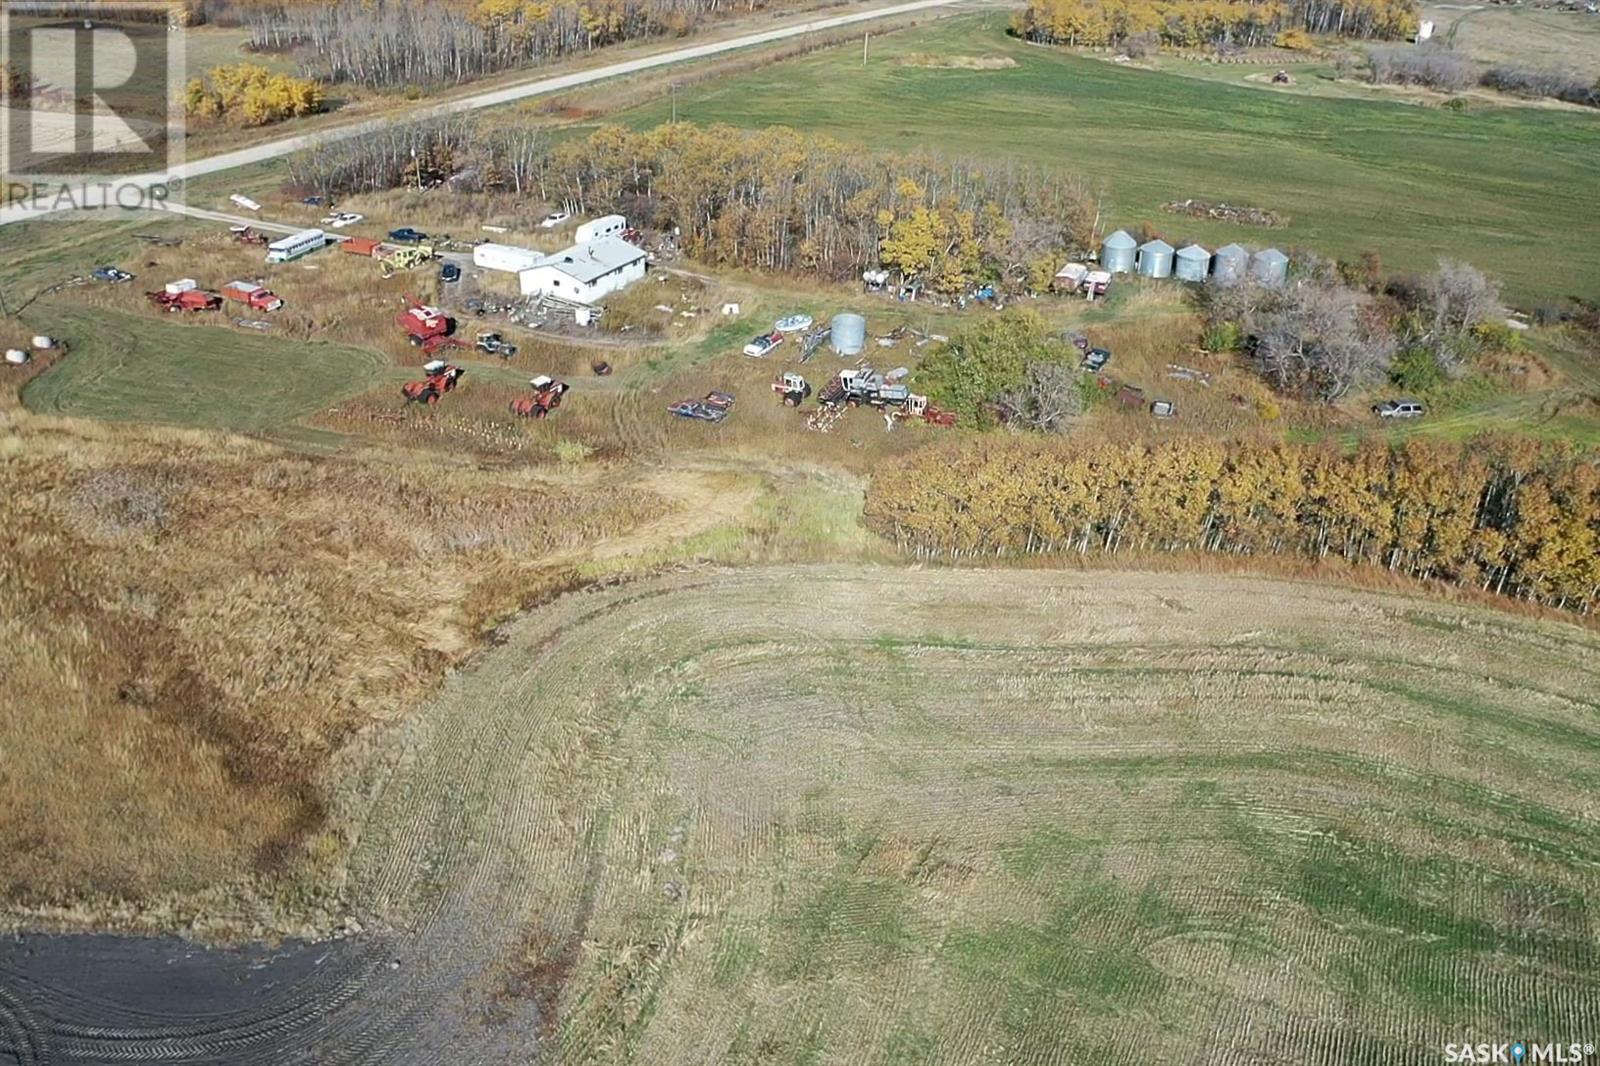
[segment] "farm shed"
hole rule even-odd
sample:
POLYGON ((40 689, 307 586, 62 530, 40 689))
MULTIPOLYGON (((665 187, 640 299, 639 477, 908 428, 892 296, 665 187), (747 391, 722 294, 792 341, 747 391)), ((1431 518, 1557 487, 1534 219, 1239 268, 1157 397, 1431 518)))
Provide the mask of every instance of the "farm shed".
POLYGON ((1083 263, 1071 262, 1064 265, 1054 276, 1052 287, 1057 292, 1077 292, 1089 272, 1088 267, 1083 263))
POLYGON ((1231 243, 1218 249, 1215 254, 1211 278, 1217 283, 1228 284, 1242 280, 1246 275, 1249 263, 1249 252, 1237 243, 1231 243))
POLYGON ((1164 240, 1157 238, 1143 244, 1138 250, 1138 272, 1144 276, 1154 278, 1165 278, 1171 276, 1173 268, 1174 248, 1164 240))
POLYGON ((1287 274, 1288 256, 1274 248, 1268 248, 1256 253, 1252 258, 1250 264, 1250 273, 1260 282, 1267 285, 1276 285, 1285 282, 1287 274))
POLYGON ((538 264, 518 273, 523 295, 546 295, 585 304, 591 304, 645 276, 646 252, 614 235, 572 247, 544 258, 538 264))
POLYGON ((1125 231, 1119 230, 1109 236, 1102 245, 1101 262, 1103 269, 1112 273, 1131 273, 1135 267, 1137 243, 1133 237, 1125 231))
POLYGON ((1173 273, 1178 279, 1193 282, 1203 282, 1208 274, 1211 255, 1205 248, 1196 244, 1191 244, 1176 252, 1173 273))

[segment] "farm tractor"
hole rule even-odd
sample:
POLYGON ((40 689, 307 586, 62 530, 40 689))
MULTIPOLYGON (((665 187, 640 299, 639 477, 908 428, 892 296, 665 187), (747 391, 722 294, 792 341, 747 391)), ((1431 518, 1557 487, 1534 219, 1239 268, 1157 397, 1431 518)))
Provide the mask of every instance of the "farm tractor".
POLYGON ((434 258, 434 249, 430 244, 401 248, 391 254, 377 261, 385 279, 401 271, 410 270, 434 258))
POLYGON ((476 349, 490 355, 495 355, 507 360, 516 356, 518 352, 518 346, 505 340, 502 334, 497 331, 480 331, 476 337, 476 349))
POLYGON ((568 383, 554 379, 547 375, 540 375, 530 380, 532 394, 513 399, 509 406, 511 413, 520 417, 544 418, 560 406, 564 394, 571 387, 568 383))
POLYGON ((810 384, 799 374, 792 372, 785 372, 771 384, 772 391, 778 395, 783 405, 789 407, 799 407, 812 392, 810 384))
POLYGON ((407 382, 402 386, 401 395, 407 403, 421 403, 432 407, 442 395, 454 389, 465 370, 442 360, 435 360, 424 365, 422 369, 426 377, 420 381, 407 382))
POLYGON ((216 311, 222 307, 223 299, 220 294, 194 288, 175 292, 171 289, 147 293, 147 297, 157 306, 174 313, 216 311))
POLYGON ((422 347, 435 338, 447 338, 454 332, 455 321, 441 309, 422 304, 411 297, 407 297, 408 308, 396 317, 396 322, 407 334, 409 343, 416 347, 422 347))
POLYGON ((267 246, 270 242, 268 236, 257 231, 247 225, 230 227, 230 234, 235 241, 246 245, 267 246))

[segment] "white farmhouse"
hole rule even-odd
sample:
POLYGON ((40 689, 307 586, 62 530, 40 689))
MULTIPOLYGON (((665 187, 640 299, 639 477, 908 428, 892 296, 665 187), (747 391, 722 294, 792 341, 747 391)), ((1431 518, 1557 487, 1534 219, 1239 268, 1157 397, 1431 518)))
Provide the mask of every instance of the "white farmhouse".
POLYGON ((645 276, 647 255, 645 251, 614 235, 578 244, 545 258, 539 263, 518 273, 521 291, 525 295, 546 295, 583 304, 591 304, 645 276))

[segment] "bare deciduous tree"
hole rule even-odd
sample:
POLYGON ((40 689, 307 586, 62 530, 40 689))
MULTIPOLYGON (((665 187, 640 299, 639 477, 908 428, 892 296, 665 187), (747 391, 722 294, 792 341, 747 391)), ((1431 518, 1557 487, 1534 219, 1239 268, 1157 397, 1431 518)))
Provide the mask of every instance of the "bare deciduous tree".
POLYGON ((1020 387, 1003 394, 1000 400, 1001 407, 1006 411, 1008 423, 1044 432, 1066 432, 1083 412, 1084 403, 1078 375, 1069 365, 1059 362, 1031 362, 1026 369, 1024 382, 1020 387))

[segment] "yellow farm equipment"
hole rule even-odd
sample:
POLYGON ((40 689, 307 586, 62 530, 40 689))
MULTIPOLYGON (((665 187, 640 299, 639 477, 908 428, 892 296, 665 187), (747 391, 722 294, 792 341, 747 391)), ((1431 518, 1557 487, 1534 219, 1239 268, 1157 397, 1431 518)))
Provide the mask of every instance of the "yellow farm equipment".
POLYGON ((385 278, 391 277, 397 272, 409 270, 434 258, 434 249, 426 244, 413 247, 401 248, 378 261, 385 278))

